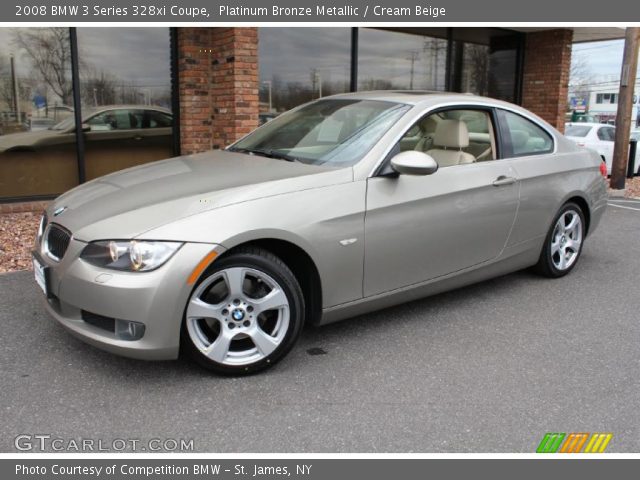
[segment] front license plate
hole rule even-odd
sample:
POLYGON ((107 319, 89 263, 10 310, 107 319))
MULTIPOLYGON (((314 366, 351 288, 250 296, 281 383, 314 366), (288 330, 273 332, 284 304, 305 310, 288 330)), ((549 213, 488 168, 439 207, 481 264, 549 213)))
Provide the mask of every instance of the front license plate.
POLYGON ((34 274, 36 283, 39 285, 45 295, 48 296, 48 292, 47 271, 48 267, 41 264, 39 260, 35 256, 31 259, 33 260, 34 274))

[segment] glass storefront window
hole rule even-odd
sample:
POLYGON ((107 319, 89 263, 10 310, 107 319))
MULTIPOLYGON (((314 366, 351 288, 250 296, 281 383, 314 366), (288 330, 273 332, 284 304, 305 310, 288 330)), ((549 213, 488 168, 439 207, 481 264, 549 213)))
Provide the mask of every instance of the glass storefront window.
POLYGON ((50 196, 69 189, 78 184, 75 139, 72 126, 64 125, 62 129, 52 128, 73 115, 74 109, 72 98, 71 59, 68 28, 52 27, 48 28, 0 28, 0 115, 0 198, 50 196))
POLYGON ((165 28, 78 28, 80 89, 83 121, 82 129, 85 137, 85 165, 88 180, 118 170, 172 156, 172 114, 171 109, 170 44, 169 30, 165 28))
POLYGON ((466 92, 517 103, 518 97, 517 87, 518 65, 518 55, 521 44, 521 36, 510 31, 492 28, 459 28, 453 30, 451 86, 451 91, 466 92))
POLYGON ((264 123, 280 113, 303 103, 325 96, 349 91, 350 73, 350 28, 259 28, 259 64, 260 86, 259 92, 260 108, 260 122, 264 123))
MULTIPOLYGON (((169 28, 81 28, 77 29, 82 125, 85 146, 83 157, 87 180, 124 168, 173 156, 173 121, 171 109, 170 42, 169 28)), ((13 199, 55 196, 77 185, 80 180, 76 143, 75 106, 73 102, 72 60, 68 27, 26 28, 0 28, 0 101, 0 199, 13 199)))
MULTIPOLYGON (((386 90, 390 89, 409 90, 433 90, 444 91, 446 87, 447 44, 446 38, 439 38, 420 34, 362 28, 359 32, 358 71, 358 90, 386 90)), ((445 35, 447 29, 441 29, 445 35)))

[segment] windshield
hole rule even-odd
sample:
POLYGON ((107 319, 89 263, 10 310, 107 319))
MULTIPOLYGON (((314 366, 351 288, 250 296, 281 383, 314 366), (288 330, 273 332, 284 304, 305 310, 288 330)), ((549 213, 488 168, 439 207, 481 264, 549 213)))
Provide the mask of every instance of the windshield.
POLYGON ((592 127, 590 126, 585 126, 571 125, 566 128, 565 133, 566 136, 581 137, 586 137, 592 127))
POLYGON ((375 144, 381 137, 403 114, 410 109, 409 105, 383 101, 350 99, 328 99, 314 102, 280 115, 229 148, 229 150, 250 153, 320 165, 339 166, 350 166, 359 161, 375 144))
POLYGON ((57 124, 51 127, 50 126, 51 130, 67 130, 75 126, 75 120, 73 115, 71 115, 63 120, 57 124))

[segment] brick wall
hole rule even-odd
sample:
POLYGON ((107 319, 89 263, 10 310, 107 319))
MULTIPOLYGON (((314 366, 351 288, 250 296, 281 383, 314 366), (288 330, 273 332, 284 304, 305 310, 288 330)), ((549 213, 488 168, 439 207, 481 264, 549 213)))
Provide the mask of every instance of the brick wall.
POLYGON ((225 147, 258 126, 258 37, 257 28, 189 28, 178 28, 178 49, 181 152, 186 154, 225 147))
POLYGON ((567 101, 573 31, 566 29, 557 29, 526 34, 525 46, 522 106, 537 114, 561 131, 564 131, 565 116, 567 101))

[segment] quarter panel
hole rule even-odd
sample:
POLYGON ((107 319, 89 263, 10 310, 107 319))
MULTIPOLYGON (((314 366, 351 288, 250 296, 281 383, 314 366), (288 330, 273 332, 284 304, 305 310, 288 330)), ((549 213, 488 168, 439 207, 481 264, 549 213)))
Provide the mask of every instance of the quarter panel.
POLYGON ((606 202, 606 187, 599 171, 599 161, 586 150, 516 158, 510 160, 517 174, 521 184, 519 209, 517 219, 508 244, 510 246, 546 235, 552 219, 563 203, 573 196, 580 196, 586 200, 591 210, 600 209, 606 202))

